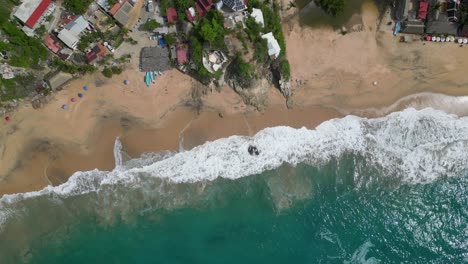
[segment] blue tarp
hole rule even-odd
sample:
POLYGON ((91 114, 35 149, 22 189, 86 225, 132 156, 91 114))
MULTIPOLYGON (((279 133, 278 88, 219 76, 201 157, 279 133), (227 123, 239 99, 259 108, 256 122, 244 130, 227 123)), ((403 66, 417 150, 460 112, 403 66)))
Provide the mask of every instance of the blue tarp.
POLYGON ((161 46, 167 45, 166 44, 163 38, 160 38, 158 41, 158 45, 161 46))

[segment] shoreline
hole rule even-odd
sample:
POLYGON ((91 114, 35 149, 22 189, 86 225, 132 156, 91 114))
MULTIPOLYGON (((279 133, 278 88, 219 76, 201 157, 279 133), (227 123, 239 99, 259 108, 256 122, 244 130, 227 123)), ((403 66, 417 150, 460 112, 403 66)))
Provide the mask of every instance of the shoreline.
POLYGON ((268 106, 264 112, 258 112, 246 105, 234 91, 227 87, 222 88, 221 92, 209 91, 199 99, 191 97, 199 84, 189 77, 175 70, 168 71, 149 88, 143 83, 143 76, 138 70, 138 58, 133 58, 132 66, 120 75, 108 80, 98 74, 85 76, 70 83, 66 89, 54 95, 48 104, 36 110, 29 105, 23 105, 11 115, 12 120, 0 126, 0 195, 38 190, 50 184, 57 185, 67 180, 76 171, 98 169, 111 170, 114 166, 113 148, 115 137, 119 136, 127 153, 133 158, 150 151, 179 150, 181 138, 185 150, 212 140, 233 135, 251 135, 266 127, 285 125, 312 129, 325 120, 351 114, 367 117, 378 117, 408 107, 423 108, 429 106, 459 115, 468 115, 467 97, 458 98, 444 95, 467 96, 468 79, 463 77, 463 72, 468 66, 468 54, 457 46, 432 43, 425 45, 419 42, 401 44, 392 35, 391 29, 386 26, 376 27, 378 19, 373 5, 365 4, 362 11, 363 30, 344 35, 338 34, 330 28, 301 28, 297 17, 284 22, 284 31, 287 44, 287 55, 291 65, 293 109, 287 109, 285 99, 278 90, 272 87, 268 91, 268 106), (85 96, 76 103, 70 103, 70 98, 75 97, 78 92, 83 92, 85 96), (69 110, 60 109, 63 103, 69 104, 69 110), (122 80, 129 80, 131 85, 125 86, 122 80), (88 91, 81 90, 86 85, 92 88, 88 91))

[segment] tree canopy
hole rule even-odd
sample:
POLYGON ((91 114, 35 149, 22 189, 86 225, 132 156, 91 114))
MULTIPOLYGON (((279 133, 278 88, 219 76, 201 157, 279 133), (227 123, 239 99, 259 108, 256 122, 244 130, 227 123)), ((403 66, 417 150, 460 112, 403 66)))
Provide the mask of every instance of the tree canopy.
POLYGON ((156 21, 157 20, 151 19, 149 20, 145 23, 143 27, 144 27, 144 29, 148 31, 152 31, 157 28, 161 26, 161 24, 156 21))
POLYGON ((80 15, 78 14, 83 14, 85 13, 89 6, 93 1, 94 0, 64 0, 64 5, 66 9, 75 14, 80 15))
POLYGON ((344 10, 346 4, 346 0, 315 0, 316 4, 320 6, 325 12, 333 16, 336 16, 342 13, 344 10))

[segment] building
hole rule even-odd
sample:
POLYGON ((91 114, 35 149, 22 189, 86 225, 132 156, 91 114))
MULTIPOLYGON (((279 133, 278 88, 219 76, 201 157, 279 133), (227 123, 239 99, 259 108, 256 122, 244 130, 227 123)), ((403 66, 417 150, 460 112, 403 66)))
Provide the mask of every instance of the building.
POLYGON ((45 38, 44 42, 43 42, 46 47, 54 53, 57 54, 61 48, 60 42, 54 35, 50 34, 45 38))
POLYGON ((130 13, 133 7, 129 2, 124 2, 122 5, 115 14, 114 17, 117 21, 118 23, 124 27, 127 27, 130 20, 130 13))
POLYGON ((85 18, 82 16, 77 16, 69 23, 59 32, 58 37, 63 43, 72 49, 75 49, 79 41, 79 36, 89 25, 85 18))
POLYGON ((224 63, 226 63, 228 60, 227 56, 222 52, 220 51, 215 51, 211 52, 205 52, 203 55, 202 59, 202 63, 206 70, 207 70, 211 73, 213 73, 221 69, 224 63))
POLYGON ((87 64, 88 63, 91 63, 98 58, 102 57, 107 53, 107 49, 105 48, 103 44, 100 43, 95 46, 85 55, 87 64))
POLYGON ((169 7, 171 8, 167 8, 166 11, 167 19, 169 23, 177 23, 178 21, 178 17, 177 10, 173 7, 169 7))
POLYGON ((177 44, 176 47, 176 51, 177 63, 180 65, 185 63, 188 62, 188 46, 184 44, 177 44))
POLYGON ((278 42, 273 35, 272 31, 268 33, 261 36, 262 38, 267 40, 268 50, 269 57, 275 59, 279 56, 281 49, 278 42))
POLYGON ((233 11, 236 12, 241 11, 247 9, 247 7, 244 1, 245 0, 223 0, 223 5, 228 7, 229 8, 233 11))
POLYGON ((166 47, 162 47, 156 46, 158 47, 146 47, 141 50, 140 57, 140 67, 141 71, 147 72, 152 71, 164 71, 170 69, 171 66, 169 56, 169 51, 166 47))
POLYGON ((51 3, 51 0, 25 0, 18 8, 14 14, 14 16, 18 19, 25 25, 31 29, 35 27, 39 19, 45 12, 51 3))
POLYGON ((197 0, 195 6, 198 13, 201 17, 204 17, 212 7, 213 5, 213 4, 212 0, 197 0))
POLYGON ((429 5, 429 3, 424 1, 420 1, 419 6, 418 14, 418 18, 424 20, 427 18, 428 9, 429 5))
POLYGON ((64 85, 74 77, 70 74, 62 72, 57 72, 50 77, 45 80, 50 89, 55 90, 56 90, 63 86, 64 85))
POLYGON ((252 8, 251 16, 255 21, 257 23, 263 27, 264 27, 264 19, 263 14, 261 10, 262 9, 252 8))

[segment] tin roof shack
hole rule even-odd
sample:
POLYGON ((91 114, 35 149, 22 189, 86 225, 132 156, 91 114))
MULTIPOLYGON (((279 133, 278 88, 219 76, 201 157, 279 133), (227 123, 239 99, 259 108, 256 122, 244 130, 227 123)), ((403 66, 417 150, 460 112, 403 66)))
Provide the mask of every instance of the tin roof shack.
POLYGON ((50 89, 55 90, 59 89, 74 77, 70 74, 62 72, 57 72, 46 78, 45 80, 50 89))
POLYGON ((457 35, 459 26, 455 19, 451 16, 454 16, 454 8, 456 5, 452 0, 448 0, 448 2, 443 3, 441 7, 434 12, 429 12, 427 15, 426 33, 431 34, 440 34, 457 35))
POLYGON ((58 37, 59 39, 72 49, 75 49, 79 41, 79 36, 89 25, 85 18, 82 16, 78 16, 75 18, 69 23, 59 32, 58 37))
POLYGON ((121 26, 125 27, 129 27, 128 26, 130 19, 130 13, 133 7, 129 2, 124 2, 122 5, 115 14, 114 17, 118 22, 121 26))
POLYGON ((100 58, 104 56, 107 52, 107 50, 104 46, 104 45, 100 43, 95 46, 85 55, 87 64, 88 63, 91 63, 98 58, 100 58))
POLYGON ((169 51, 167 47, 161 47, 146 47, 141 50, 140 57, 140 69, 145 72, 152 71, 164 71, 170 69, 171 67, 169 56, 169 51))
POLYGON ((14 14, 14 16, 20 20, 23 24, 30 28, 34 28, 37 22, 47 9, 51 3, 51 0, 25 0, 18 8, 14 14))

